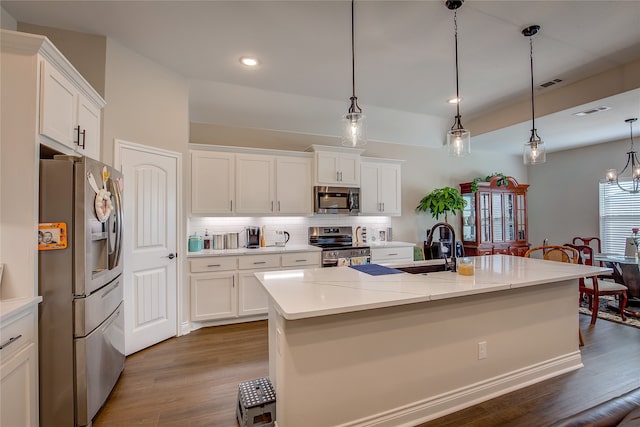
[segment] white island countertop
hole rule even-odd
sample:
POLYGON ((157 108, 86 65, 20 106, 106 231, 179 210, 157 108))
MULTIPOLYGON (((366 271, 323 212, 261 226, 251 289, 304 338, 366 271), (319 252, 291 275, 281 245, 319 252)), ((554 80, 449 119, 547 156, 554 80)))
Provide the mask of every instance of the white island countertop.
POLYGON ((269 295, 277 311, 287 320, 293 320, 416 303, 512 289, 597 275, 612 270, 604 268, 504 255, 471 257, 475 265, 475 275, 464 276, 450 272, 439 272, 423 274, 402 273, 376 276, 361 272, 349 267, 341 267, 254 273, 269 295))

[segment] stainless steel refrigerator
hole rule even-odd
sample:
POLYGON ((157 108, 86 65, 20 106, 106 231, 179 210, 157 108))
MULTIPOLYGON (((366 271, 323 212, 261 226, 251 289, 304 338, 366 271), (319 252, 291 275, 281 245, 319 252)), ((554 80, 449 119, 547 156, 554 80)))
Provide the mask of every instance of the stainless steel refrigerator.
POLYGON ((86 157, 54 156, 54 158, 40 160, 39 221, 39 291, 43 299, 39 311, 39 333, 40 427, 89 426, 115 385, 124 367, 124 326, 122 268, 122 234, 123 226, 122 203, 123 177, 119 172, 106 165, 86 157))

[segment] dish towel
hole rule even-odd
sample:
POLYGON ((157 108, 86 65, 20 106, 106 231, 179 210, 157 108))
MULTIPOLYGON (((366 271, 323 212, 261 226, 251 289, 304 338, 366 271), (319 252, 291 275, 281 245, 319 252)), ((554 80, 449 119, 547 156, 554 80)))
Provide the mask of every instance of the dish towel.
POLYGON ((364 265, 353 265, 349 267, 374 276, 383 275, 403 273, 403 271, 388 267, 375 264, 368 264, 364 265))

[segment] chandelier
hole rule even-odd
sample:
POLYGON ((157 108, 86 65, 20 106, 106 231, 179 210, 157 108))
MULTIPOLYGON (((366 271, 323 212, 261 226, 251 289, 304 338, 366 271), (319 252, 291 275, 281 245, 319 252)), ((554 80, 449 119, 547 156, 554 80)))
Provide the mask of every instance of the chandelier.
POLYGON ((351 37, 352 59, 352 95, 350 98, 351 103, 347 114, 343 116, 342 123, 342 145, 352 147, 364 146, 367 142, 366 125, 366 116, 363 114, 358 102, 355 91, 355 57, 354 34, 354 0, 351 0, 351 37))
POLYGON ((622 171, 618 174, 616 169, 608 169, 606 175, 607 181, 611 184, 616 184, 623 191, 635 194, 640 192, 640 162, 634 149, 633 134, 633 122, 637 121, 637 118, 629 118, 624 121, 630 125, 630 136, 631 144, 630 149, 627 153, 627 161, 622 171), (630 171, 630 177, 625 177, 624 174, 629 167, 630 171), (624 181, 622 186, 620 180, 624 181), (625 185, 628 181, 630 185, 625 185))

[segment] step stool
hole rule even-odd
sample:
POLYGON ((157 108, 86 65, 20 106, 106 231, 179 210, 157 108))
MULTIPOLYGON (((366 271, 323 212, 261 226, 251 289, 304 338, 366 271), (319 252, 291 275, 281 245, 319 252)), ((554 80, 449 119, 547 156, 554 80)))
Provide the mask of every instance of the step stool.
POLYGON ((276 402, 275 392, 269 378, 260 378, 239 384, 238 393, 238 404, 236 412, 238 421, 241 427, 275 427, 275 422, 276 402))

